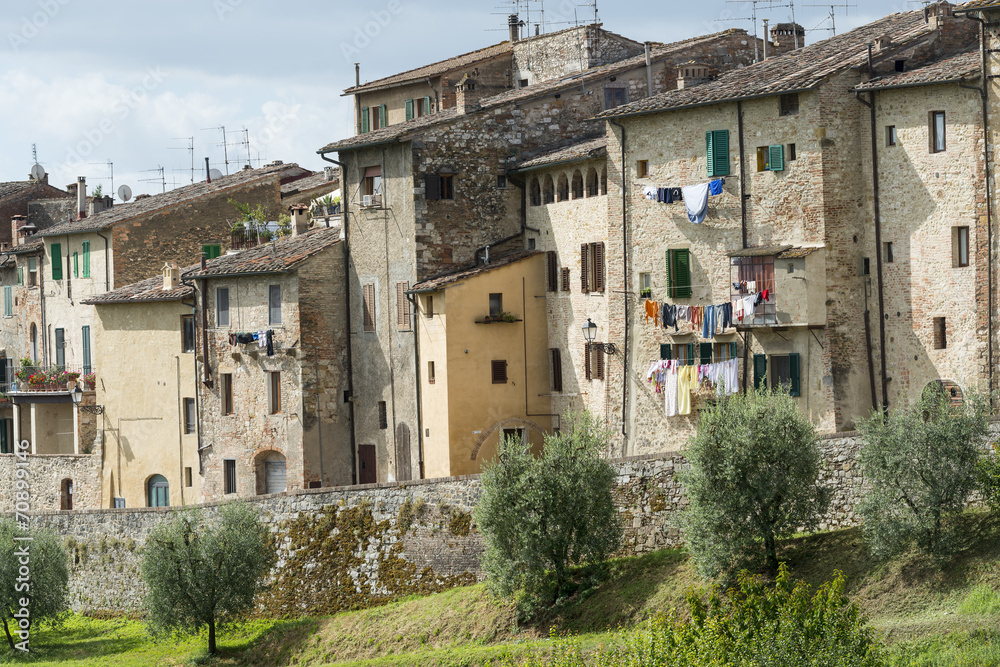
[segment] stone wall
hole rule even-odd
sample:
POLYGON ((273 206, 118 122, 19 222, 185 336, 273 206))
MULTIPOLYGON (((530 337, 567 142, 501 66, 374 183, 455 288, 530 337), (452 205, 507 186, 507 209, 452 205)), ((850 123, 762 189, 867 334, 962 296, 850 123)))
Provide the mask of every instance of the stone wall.
MULTIPOLYGON (((30 485, 30 500, 32 511, 41 512, 55 511, 61 508, 62 481, 67 479, 71 480, 74 507, 100 507, 101 487, 100 475, 103 452, 99 447, 94 453, 79 455, 28 455, 27 460, 28 481, 30 485)), ((17 458, 15 454, 1 454, 0 459, 0 507, 7 511, 14 506, 15 476, 17 458)))
POLYGON ((559 78, 590 68, 620 61, 644 52, 643 44, 602 29, 599 24, 572 28, 538 36, 530 36, 513 43, 513 64, 517 79, 527 79, 532 84, 559 78))

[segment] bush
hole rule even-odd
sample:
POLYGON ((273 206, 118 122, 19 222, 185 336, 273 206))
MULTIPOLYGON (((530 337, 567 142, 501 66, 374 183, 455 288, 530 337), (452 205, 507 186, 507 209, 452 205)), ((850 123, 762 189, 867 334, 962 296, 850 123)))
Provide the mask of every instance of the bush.
POLYGON ((778 572, 777 539, 793 535, 798 529, 812 529, 828 506, 830 492, 819 484, 821 457, 814 428, 800 412, 795 401, 785 392, 753 389, 720 400, 701 414, 698 430, 686 454, 691 468, 679 475, 691 504, 681 518, 696 569, 703 578, 734 572, 745 566, 765 564, 771 573, 778 572))
POLYGON ((977 463, 977 470, 979 486, 985 501, 994 511, 1000 512, 1000 447, 995 442, 992 446, 993 453, 982 456, 977 463))
POLYGON ((219 507, 217 521, 208 522, 201 510, 184 510, 174 519, 157 527, 146 541, 142 573, 148 589, 146 602, 153 631, 197 633, 203 626, 208 628, 208 649, 210 654, 216 653, 216 629, 238 620, 251 609, 255 598, 263 587, 263 579, 274 562, 274 552, 268 535, 255 512, 242 503, 230 503, 219 507))
POLYGON ((541 453, 536 457, 516 438, 501 441, 497 460, 488 466, 482 474, 482 494, 475 511, 475 518, 486 543, 482 566, 492 590, 501 595, 510 595, 523 588, 529 599, 556 601, 569 589, 569 567, 586 562, 595 563, 604 560, 619 547, 622 531, 612 493, 615 482, 615 470, 600 456, 607 443, 607 435, 587 412, 569 419, 567 429, 557 435, 546 435, 541 453), (546 569, 554 570, 555 584, 551 593, 544 593, 546 569))
POLYGON ((926 553, 941 557, 949 555, 955 547, 954 522, 945 522, 946 517, 962 512, 977 483, 977 463, 981 458, 980 444, 988 431, 989 397, 969 392, 963 404, 953 405, 950 398, 943 390, 929 387, 911 407, 898 409, 886 416, 876 413, 859 425, 863 440, 860 458, 861 470, 872 487, 857 508, 863 521, 862 529, 872 553, 878 557, 888 557, 899 553, 912 543, 926 553))
POLYGON ((669 665, 673 667, 701 667, 707 665, 751 665, 835 667, 878 667, 887 664, 877 640, 857 606, 846 597, 844 577, 838 572, 834 580, 823 585, 813 595, 807 583, 793 581, 783 563, 772 588, 743 570, 738 579, 738 587, 722 593, 716 588, 688 594, 690 620, 681 620, 676 613, 656 616, 635 629, 623 632, 610 648, 599 651, 592 660, 585 661, 578 645, 571 641, 558 643, 550 659, 529 661, 529 666, 578 667, 588 663, 601 667, 630 667, 636 665, 669 665))
MULTIPOLYGON (((69 612, 68 595, 68 557, 62 542, 53 532, 46 530, 25 530, 10 519, 2 519, 0 523, 0 616, 10 648, 14 651, 16 643, 14 635, 18 634, 22 598, 28 598, 29 633, 43 621, 59 625, 69 612), (26 582, 20 571, 26 544, 29 574, 26 582), (31 541, 14 541, 20 537, 31 537, 31 541)), ((22 635, 17 638, 22 641, 29 638, 22 635)))

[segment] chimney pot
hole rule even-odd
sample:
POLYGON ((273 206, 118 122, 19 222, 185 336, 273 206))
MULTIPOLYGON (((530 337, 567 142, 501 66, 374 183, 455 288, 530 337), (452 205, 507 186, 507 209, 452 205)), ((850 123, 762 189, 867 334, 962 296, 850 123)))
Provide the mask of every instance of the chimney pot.
POLYGON ((77 189, 76 187, 77 203, 78 219, 83 219, 87 217, 86 185, 86 181, 84 175, 77 178, 77 189))
POLYGON ((176 264, 170 263, 166 263, 163 267, 162 271, 163 275, 163 291, 171 291, 175 289, 179 286, 180 279, 179 272, 179 268, 176 264))
POLYGON ((509 39, 511 43, 519 41, 520 37, 520 23, 518 14, 511 14, 508 19, 509 27, 509 39))
POLYGON ((305 233, 309 228, 308 206, 304 204, 296 204, 289 207, 292 225, 291 228, 292 236, 298 236, 305 233))

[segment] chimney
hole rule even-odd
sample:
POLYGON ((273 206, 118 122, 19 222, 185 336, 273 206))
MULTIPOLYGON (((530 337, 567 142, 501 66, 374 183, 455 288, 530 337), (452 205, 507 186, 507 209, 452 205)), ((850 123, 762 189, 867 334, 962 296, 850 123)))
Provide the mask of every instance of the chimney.
POLYGON ((691 61, 677 65, 676 70, 677 89, 681 89, 690 88, 710 81, 715 78, 716 70, 707 64, 694 61, 691 61))
POLYGON ((65 189, 71 199, 75 199, 77 190, 77 183, 72 183, 65 186, 65 189))
POLYGON ((23 237, 27 235, 21 232, 27 223, 27 216, 21 215, 14 215, 11 220, 11 230, 12 246, 20 246, 23 242, 23 237))
POLYGON ((645 49, 645 61, 647 78, 648 92, 648 96, 651 97, 654 95, 653 84, 653 78, 651 56, 651 42, 646 41, 644 45, 645 49))
POLYGON ((292 226, 291 225, 292 236, 298 236, 305 233, 309 227, 308 206, 304 204, 296 204, 289 207, 292 226))
POLYGON ((207 183, 211 183, 211 173, 210 166, 209 157, 205 157, 206 180, 207 183))
POLYGON ((331 182, 337 180, 337 172, 336 168, 332 167, 324 167, 324 180, 327 182, 331 182))
POLYGON ((163 291, 171 291, 177 289, 180 283, 179 268, 177 264, 167 263, 162 267, 163 281, 163 291))
POLYGON ((763 59, 766 60, 769 58, 768 48, 770 44, 769 31, 768 29, 769 19, 764 18, 763 21, 763 32, 764 36, 763 45, 763 59))
POLYGON ((356 84, 356 88, 360 86, 360 63, 355 63, 356 84))
POLYGON ((519 18, 517 14, 511 14, 508 19, 509 27, 509 40, 512 44, 520 40, 519 32, 520 24, 519 18))
POLYGON ((76 193, 77 197, 77 203, 78 219, 83 219, 87 217, 86 185, 85 177, 82 176, 78 177, 78 181, 76 193))
POLYGON ((779 23, 770 28, 770 43, 768 49, 771 58, 797 49, 805 45, 805 30, 799 23, 779 23))
POLYGON ((476 92, 476 81, 465 74, 456 86, 456 111, 460 116, 476 110, 479 106, 478 101, 478 95, 476 92))

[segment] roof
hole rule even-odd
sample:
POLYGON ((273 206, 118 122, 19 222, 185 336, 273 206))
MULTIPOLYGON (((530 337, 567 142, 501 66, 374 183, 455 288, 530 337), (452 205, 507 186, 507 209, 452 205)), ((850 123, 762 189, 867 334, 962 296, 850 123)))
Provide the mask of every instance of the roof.
POLYGON ((301 263, 320 252, 340 242, 340 228, 317 228, 298 236, 283 237, 269 243, 247 250, 222 256, 209 261, 203 270, 199 267, 185 278, 207 278, 244 275, 286 273, 292 271, 301 263))
POLYGON ((869 44, 886 35, 892 38, 894 51, 934 31, 924 18, 923 10, 893 14, 856 29, 749 66, 724 73, 718 79, 695 87, 669 91, 600 113, 597 118, 635 115, 707 105, 736 100, 812 90, 829 78, 850 68, 867 64, 869 44))
POLYGON ((36 236, 45 237, 99 231, 108 229, 123 221, 203 197, 215 194, 273 176, 289 170, 302 169, 293 163, 277 165, 255 169, 245 169, 209 183, 204 181, 175 189, 164 193, 138 199, 131 203, 118 205, 86 218, 58 223, 40 232, 36 236))
POLYGON ((961 81, 973 75, 979 75, 981 71, 981 54, 978 46, 958 55, 945 58, 929 65, 906 72, 887 74, 863 83, 855 87, 856 90, 875 90, 919 86, 961 81))
POLYGON ((10 248, 7 252, 10 254, 29 254, 41 251, 44 249, 44 242, 39 239, 39 240, 26 243, 10 248))
MULTIPOLYGON (((480 111, 508 104, 523 103, 532 99, 545 96, 607 78, 645 65, 645 55, 643 54, 610 64, 596 67, 564 77, 541 82, 519 89, 514 89, 480 100, 480 111)), ((405 140, 411 135, 427 128, 448 122, 460 117, 455 108, 451 107, 430 115, 420 117, 363 134, 356 135, 327 145, 316 152, 321 154, 405 140)), ((664 45, 654 43, 651 53, 651 61, 656 62, 664 60, 684 58, 686 49, 712 41, 731 34, 747 34, 741 29, 730 29, 725 31, 688 39, 664 45)))
POLYGON ((972 0, 972 1, 964 3, 954 8, 953 13, 963 13, 994 7, 1000 7, 1000 1, 994 0, 972 0))
POLYGON ((460 282, 531 257, 540 254, 540 251, 530 250, 522 250, 494 259, 489 264, 480 264, 465 268, 452 273, 444 274, 418 283, 408 292, 413 293, 439 291, 460 282))
MULTIPOLYGON (((163 279, 162 274, 154 277, 101 294, 82 301, 83 304, 99 305, 104 304, 142 303, 180 300, 194 296, 194 288, 181 282, 175 290, 163 290, 163 279)), ((197 264, 181 270, 183 272, 198 268, 197 264)))
POLYGON ((518 166, 517 171, 528 171, 570 162, 605 157, 607 153, 607 139, 606 134, 596 138, 583 141, 547 153, 527 161, 518 166))
POLYGON ((290 181, 281 185, 281 195, 285 197, 326 186, 335 189, 339 186, 339 177, 335 176, 334 180, 327 180, 325 173, 321 171, 307 176, 290 181))
POLYGON ((751 257, 774 256, 781 259, 793 259, 807 257, 815 252, 823 249, 823 247, 799 247, 786 244, 784 245, 760 246, 747 248, 731 251, 726 254, 730 257, 751 257))
POLYGON ((344 95, 375 91, 416 81, 420 81, 446 73, 455 69, 466 67, 478 62, 507 54, 513 54, 513 48, 509 40, 500 43, 390 76, 349 88, 344 90, 344 95))
POLYGON ((16 181, 12 182, 0 182, 0 198, 3 198, 12 195, 39 184, 39 182, 33 181, 16 181))

